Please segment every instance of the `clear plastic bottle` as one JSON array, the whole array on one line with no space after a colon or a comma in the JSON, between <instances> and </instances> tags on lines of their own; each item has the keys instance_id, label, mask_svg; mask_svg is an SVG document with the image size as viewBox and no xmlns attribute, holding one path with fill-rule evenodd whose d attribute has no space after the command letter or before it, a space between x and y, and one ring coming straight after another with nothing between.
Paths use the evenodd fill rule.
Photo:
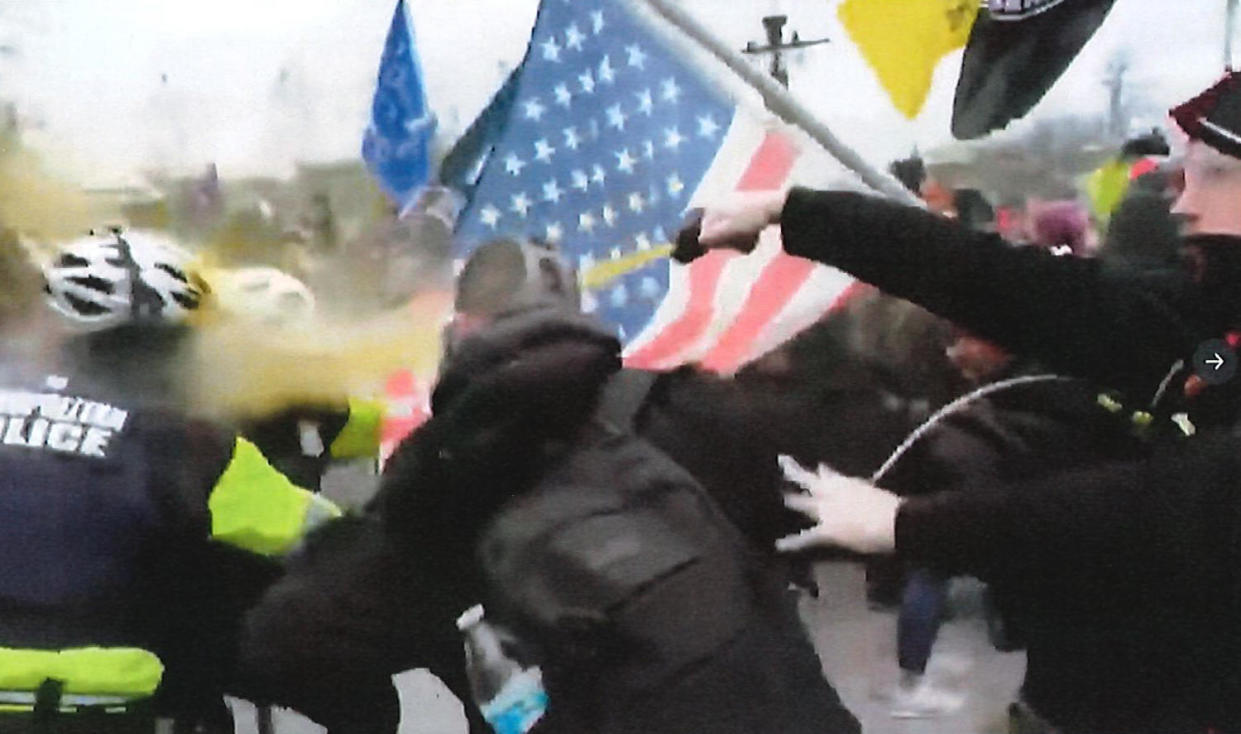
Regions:
<instances>
[{"instance_id":1,"label":"clear plastic bottle","mask_svg":"<svg viewBox=\"0 0 1241 734\"><path fill-rule=\"evenodd\" d=\"M458 618L457 625L464 638L467 672L474 698L484 718L497 734L526 734L546 711L548 699L542 683L541 670L537 667L525 667L506 653L497 630L485 621L483 607L478 605L468 610Z\"/></svg>"}]
</instances>

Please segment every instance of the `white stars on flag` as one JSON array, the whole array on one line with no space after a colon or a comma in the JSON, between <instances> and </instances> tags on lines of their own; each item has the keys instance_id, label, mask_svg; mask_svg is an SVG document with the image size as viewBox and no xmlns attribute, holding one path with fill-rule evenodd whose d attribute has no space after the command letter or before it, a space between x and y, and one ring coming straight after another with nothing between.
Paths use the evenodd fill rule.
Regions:
<instances>
[{"instance_id":1,"label":"white stars on flag","mask_svg":"<svg viewBox=\"0 0 1241 734\"><path fill-rule=\"evenodd\" d=\"M676 127L665 129L664 147L671 150L676 151L685 140Z\"/></svg>"},{"instance_id":2,"label":"white stars on flag","mask_svg":"<svg viewBox=\"0 0 1241 734\"><path fill-rule=\"evenodd\" d=\"M698 134L703 137L708 138L713 138L715 134L720 128L719 124L715 122L711 115L708 114L697 118L699 129Z\"/></svg>"},{"instance_id":3,"label":"white stars on flag","mask_svg":"<svg viewBox=\"0 0 1241 734\"><path fill-rule=\"evenodd\" d=\"M638 112L650 117L653 112L653 97L650 89L646 89L634 94L638 100Z\"/></svg>"},{"instance_id":4,"label":"white stars on flag","mask_svg":"<svg viewBox=\"0 0 1241 734\"><path fill-rule=\"evenodd\" d=\"M549 38L541 44L544 59L553 62L560 62L559 56L561 49L554 38Z\"/></svg>"},{"instance_id":5,"label":"white stars on flag","mask_svg":"<svg viewBox=\"0 0 1241 734\"><path fill-rule=\"evenodd\" d=\"M546 107L540 103L537 97L524 101L523 107L525 111L524 114L525 119L532 120L536 122L541 121L542 116L546 110Z\"/></svg>"},{"instance_id":6,"label":"white stars on flag","mask_svg":"<svg viewBox=\"0 0 1241 734\"><path fill-rule=\"evenodd\" d=\"M555 179L552 179L543 184L542 190L544 200L553 203L558 203L564 194L564 191L559 186Z\"/></svg>"},{"instance_id":7,"label":"white stars on flag","mask_svg":"<svg viewBox=\"0 0 1241 734\"><path fill-rule=\"evenodd\" d=\"M551 144L544 138L535 141L534 145L536 152L534 158L542 162L550 164L556 149L550 145Z\"/></svg>"},{"instance_id":8,"label":"white stars on flag","mask_svg":"<svg viewBox=\"0 0 1241 734\"><path fill-rule=\"evenodd\" d=\"M561 241L564 235L562 227L559 222L552 222L547 225L545 232L545 236L548 242L557 243Z\"/></svg>"},{"instance_id":9,"label":"white stars on flag","mask_svg":"<svg viewBox=\"0 0 1241 734\"><path fill-rule=\"evenodd\" d=\"M522 170L527 164L518 156L514 153L510 153L504 160L505 169L510 174L514 176L519 176Z\"/></svg>"},{"instance_id":10,"label":"white stars on flag","mask_svg":"<svg viewBox=\"0 0 1241 734\"><path fill-rule=\"evenodd\" d=\"M632 157L627 148L613 154L617 159L617 170L629 174L634 174L634 166L638 161Z\"/></svg>"},{"instance_id":11,"label":"white stars on flag","mask_svg":"<svg viewBox=\"0 0 1241 734\"><path fill-rule=\"evenodd\" d=\"M580 51L582 50L582 45L586 37L579 28L576 23L569 25L565 32L565 48Z\"/></svg>"},{"instance_id":12,"label":"white stars on flag","mask_svg":"<svg viewBox=\"0 0 1241 734\"><path fill-rule=\"evenodd\" d=\"M497 208L490 204L481 208L479 216L484 225L495 229L502 215L502 214Z\"/></svg>"},{"instance_id":13,"label":"white stars on flag","mask_svg":"<svg viewBox=\"0 0 1241 734\"><path fill-rule=\"evenodd\" d=\"M627 118L622 112L620 104L615 104L607 109L606 112L609 127L613 127L620 131L624 131L625 123Z\"/></svg>"},{"instance_id":14,"label":"white stars on flag","mask_svg":"<svg viewBox=\"0 0 1241 734\"><path fill-rule=\"evenodd\" d=\"M528 198L524 192L519 192L511 197L511 211L520 215L522 218L526 217L533 202Z\"/></svg>"},{"instance_id":15,"label":"white stars on flag","mask_svg":"<svg viewBox=\"0 0 1241 734\"><path fill-rule=\"evenodd\" d=\"M596 86L594 78L588 69L577 77L580 84L582 92L588 94L593 94Z\"/></svg>"},{"instance_id":16,"label":"white stars on flag","mask_svg":"<svg viewBox=\"0 0 1241 734\"><path fill-rule=\"evenodd\" d=\"M638 45L625 46L625 50L628 56L628 65L644 71L647 55Z\"/></svg>"},{"instance_id":17,"label":"white stars on flag","mask_svg":"<svg viewBox=\"0 0 1241 734\"><path fill-rule=\"evenodd\" d=\"M666 189L669 196L674 198L678 198L686 186L680 179L675 172L666 179Z\"/></svg>"},{"instance_id":18,"label":"white stars on flag","mask_svg":"<svg viewBox=\"0 0 1241 734\"><path fill-rule=\"evenodd\" d=\"M470 201L458 231L461 255L495 236L528 237L555 244L590 277L581 303L619 331L639 334L669 287L666 258L654 256L667 241L654 234L660 222L677 221L711 166L732 123L734 105L714 92L711 80L701 77L679 49L668 47L641 22L596 0L547 0L542 3L524 63L514 73L509 89L516 93L494 99L488 124L468 141L478 149L453 175Z\"/></svg>"},{"instance_id":19,"label":"white stars on flag","mask_svg":"<svg viewBox=\"0 0 1241 734\"><path fill-rule=\"evenodd\" d=\"M597 72L597 78L599 82L611 84L615 82L615 72L610 63L610 57L605 55L599 65Z\"/></svg>"},{"instance_id":20,"label":"white stars on flag","mask_svg":"<svg viewBox=\"0 0 1241 734\"><path fill-rule=\"evenodd\" d=\"M660 95L662 100L674 103L678 102L682 91L676 82L674 78L669 78L662 81L661 86L661 91Z\"/></svg>"}]
</instances>

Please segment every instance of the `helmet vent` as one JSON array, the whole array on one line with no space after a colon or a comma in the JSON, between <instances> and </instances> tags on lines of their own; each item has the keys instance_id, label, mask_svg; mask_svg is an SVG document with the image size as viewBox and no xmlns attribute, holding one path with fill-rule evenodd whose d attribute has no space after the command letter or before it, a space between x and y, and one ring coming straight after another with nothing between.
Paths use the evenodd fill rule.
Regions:
<instances>
[{"instance_id":1,"label":"helmet vent","mask_svg":"<svg viewBox=\"0 0 1241 734\"><path fill-rule=\"evenodd\" d=\"M98 316L110 313L106 307L96 303L82 299L70 293L67 292L62 295L69 303L75 311L85 316Z\"/></svg>"},{"instance_id":2,"label":"helmet vent","mask_svg":"<svg viewBox=\"0 0 1241 734\"><path fill-rule=\"evenodd\" d=\"M102 292L108 294L114 293L114 284L106 279L92 275L75 275L67 278L68 281L90 289Z\"/></svg>"}]
</instances>

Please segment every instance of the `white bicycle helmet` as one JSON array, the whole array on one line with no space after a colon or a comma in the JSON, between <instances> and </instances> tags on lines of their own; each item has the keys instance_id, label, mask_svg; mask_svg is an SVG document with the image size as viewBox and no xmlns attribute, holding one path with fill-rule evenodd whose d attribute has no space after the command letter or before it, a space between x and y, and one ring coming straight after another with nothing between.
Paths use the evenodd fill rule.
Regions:
<instances>
[{"instance_id":1,"label":"white bicycle helmet","mask_svg":"<svg viewBox=\"0 0 1241 734\"><path fill-rule=\"evenodd\" d=\"M107 234L97 233L64 245L45 269L45 289L52 307L77 327L89 331L98 331L133 323L172 324L182 323L201 305L208 289L204 281L188 268L193 256L161 235L147 231L113 231Z\"/></svg>"},{"instance_id":2,"label":"white bicycle helmet","mask_svg":"<svg viewBox=\"0 0 1241 734\"><path fill-rule=\"evenodd\" d=\"M247 267L218 273L213 279L213 292L216 304L226 313L233 317L274 326L280 326L304 324L313 316L316 303L312 292L302 281L278 269L269 267Z\"/></svg>"}]
</instances>

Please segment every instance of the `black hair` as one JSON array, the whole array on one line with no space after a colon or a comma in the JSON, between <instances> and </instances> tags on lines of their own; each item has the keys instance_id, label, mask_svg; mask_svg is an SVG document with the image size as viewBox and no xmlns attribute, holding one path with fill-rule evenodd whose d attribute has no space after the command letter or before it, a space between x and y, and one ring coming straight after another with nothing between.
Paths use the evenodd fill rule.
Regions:
<instances>
[{"instance_id":1,"label":"black hair","mask_svg":"<svg viewBox=\"0 0 1241 734\"><path fill-rule=\"evenodd\" d=\"M489 241L479 246L469 258L458 277L455 308L458 312L489 314L503 310L526 280L525 259L519 241L509 238L502 238Z\"/></svg>"}]
</instances>

